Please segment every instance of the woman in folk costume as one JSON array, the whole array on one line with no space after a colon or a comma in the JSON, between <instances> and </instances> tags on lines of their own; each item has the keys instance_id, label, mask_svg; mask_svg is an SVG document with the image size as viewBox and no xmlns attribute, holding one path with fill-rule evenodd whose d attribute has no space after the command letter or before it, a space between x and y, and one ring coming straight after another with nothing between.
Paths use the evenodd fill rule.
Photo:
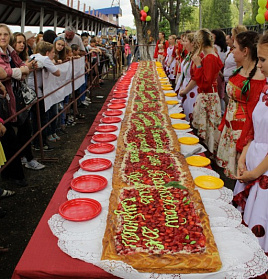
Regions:
<instances>
[{"instance_id":1,"label":"woman in folk costume","mask_svg":"<svg viewBox=\"0 0 268 279\"><path fill-rule=\"evenodd\" d=\"M234 191L234 201L243 213L243 221L252 231L258 239L260 245L266 254L268 255L268 192L268 109L268 87L266 84L263 89L258 102L252 114L252 126L248 129L248 133L244 138L244 147L238 162L237 179L238 179ZM260 40L258 46L258 57L259 59L258 66L263 74L268 78L268 34L265 34Z\"/></svg>"},{"instance_id":2,"label":"woman in folk costume","mask_svg":"<svg viewBox=\"0 0 268 279\"><path fill-rule=\"evenodd\" d=\"M242 152L243 147L241 143L245 137L250 125L253 111L259 99L260 94L265 83L265 78L257 67L258 60L257 57L257 43L260 35L253 31L247 31L237 35L234 41L234 48L233 52L234 58L237 64L241 65L230 78L227 87L227 93L229 98L229 102L220 126L219 129L222 133L220 139L217 154L217 164L224 169L225 176L235 179L237 171L237 154Z\"/></svg>"},{"instance_id":3,"label":"woman in folk costume","mask_svg":"<svg viewBox=\"0 0 268 279\"><path fill-rule=\"evenodd\" d=\"M185 59L182 61L181 66L181 74L178 80L178 82L175 89L176 92L179 92L178 98L181 99L182 97L183 108L186 115L186 120L192 120L192 115L197 95L197 93L198 95L196 81L192 80L193 68L193 62L191 59L194 53L196 44L195 45L194 38L194 33L188 33L185 37L185 41L184 46L188 53Z\"/></svg>"},{"instance_id":4,"label":"woman in folk costume","mask_svg":"<svg viewBox=\"0 0 268 279\"><path fill-rule=\"evenodd\" d=\"M169 45L168 41L165 38L165 33L163 32L159 32L159 40L157 41L154 55L154 59L155 59L163 64L166 56L166 51Z\"/></svg>"},{"instance_id":5,"label":"woman in folk costume","mask_svg":"<svg viewBox=\"0 0 268 279\"><path fill-rule=\"evenodd\" d=\"M188 52L185 47L186 35L189 33L184 33L186 34L182 34L181 37L177 37L176 42L177 45L176 50L176 68L175 66L176 80L175 82L177 85L178 81L178 80L181 74L181 64L182 62L186 57L188 53Z\"/></svg>"},{"instance_id":6,"label":"woman in folk costume","mask_svg":"<svg viewBox=\"0 0 268 279\"><path fill-rule=\"evenodd\" d=\"M207 29L202 29L196 32L196 41L199 46L199 51L192 57L195 67L192 79L195 81L198 87L198 95L196 99L196 102L193 113L193 120L192 124L195 129L197 129L197 134L204 142L209 150L212 154L216 154L220 133L218 129L221 119L221 109L219 96L217 90L217 78L220 70L222 69L223 65L213 46L214 42L211 32Z\"/></svg>"},{"instance_id":7,"label":"woman in folk costume","mask_svg":"<svg viewBox=\"0 0 268 279\"><path fill-rule=\"evenodd\" d=\"M176 61L176 37L175 35L171 35L168 40L169 42L169 47L167 48L167 52L165 62L165 70L168 77L174 89L175 87L175 83L176 75L175 71Z\"/></svg>"}]
</instances>

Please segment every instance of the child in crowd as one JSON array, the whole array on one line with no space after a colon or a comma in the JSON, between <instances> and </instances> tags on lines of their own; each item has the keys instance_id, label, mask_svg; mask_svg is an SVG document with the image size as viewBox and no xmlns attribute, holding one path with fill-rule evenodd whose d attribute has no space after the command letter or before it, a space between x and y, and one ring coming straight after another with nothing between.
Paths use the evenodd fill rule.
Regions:
<instances>
[{"instance_id":1,"label":"child in crowd","mask_svg":"<svg viewBox=\"0 0 268 279\"><path fill-rule=\"evenodd\" d=\"M71 47L67 46L65 46L66 54L66 60L70 60L73 56L72 50Z\"/></svg>"},{"instance_id":2,"label":"child in crowd","mask_svg":"<svg viewBox=\"0 0 268 279\"><path fill-rule=\"evenodd\" d=\"M132 57L131 53L131 49L129 44L129 40L127 38L124 40L125 46L124 45L125 50L125 54L127 62L127 70L130 66L131 62L131 57Z\"/></svg>"},{"instance_id":3,"label":"child in crowd","mask_svg":"<svg viewBox=\"0 0 268 279\"><path fill-rule=\"evenodd\" d=\"M82 36L82 41L85 48L86 53L85 60L85 70L86 72L89 68L90 67L89 62L89 48L88 43L89 45L89 40L87 36ZM91 103L91 102L90 98L86 96L86 93L80 97L80 102L81 100L82 105L87 106ZM86 91L87 87L88 77L88 73L86 73L85 76L85 83L80 87L80 91L81 93L85 91ZM87 91L88 93L90 92L88 91Z\"/></svg>"},{"instance_id":4,"label":"child in crowd","mask_svg":"<svg viewBox=\"0 0 268 279\"><path fill-rule=\"evenodd\" d=\"M54 59L56 63L61 63L65 61L66 61L66 54L65 39L62 37L56 37L53 43L55 51L55 57Z\"/></svg>"},{"instance_id":5,"label":"child in crowd","mask_svg":"<svg viewBox=\"0 0 268 279\"><path fill-rule=\"evenodd\" d=\"M80 57L79 53L80 53L79 45L75 44L73 44L71 45L72 53L73 57L75 58L79 58Z\"/></svg>"},{"instance_id":6,"label":"child in crowd","mask_svg":"<svg viewBox=\"0 0 268 279\"><path fill-rule=\"evenodd\" d=\"M252 117L253 120L252 125L248 130L248 134L244 139L244 146L243 151L238 161L237 178L238 179L234 191L234 202L239 205L239 207L243 213L243 221L252 231L258 239L260 245L266 254L268 256L268 221L267 217L268 207L268 152L268 86L266 85L263 89L258 102L253 112ZM258 57L259 59L258 66L263 74L268 78L268 34L266 33L260 40L258 44Z\"/></svg>"},{"instance_id":7,"label":"child in crowd","mask_svg":"<svg viewBox=\"0 0 268 279\"><path fill-rule=\"evenodd\" d=\"M197 134L204 142L211 153L214 154L217 150L220 133L218 129L221 119L221 109L219 96L217 90L217 79L219 72L222 68L223 64L214 49L214 41L211 32L207 29L202 29L196 32L196 38L199 49L192 59L195 65L195 71L194 69L193 79L196 83L198 87L198 94L193 112L193 120L192 124L195 129L197 129Z\"/></svg>"},{"instance_id":8,"label":"child in crowd","mask_svg":"<svg viewBox=\"0 0 268 279\"><path fill-rule=\"evenodd\" d=\"M81 119L85 119L85 115L78 112L78 107L86 107L86 105L81 106L81 102L79 99L78 102L76 100L73 104L73 110L76 117L76 118ZM80 54L79 56L80 50L79 45L75 44L72 44L71 46L73 58L80 58ZM76 91L75 89L75 98L77 98L80 94L80 89L79 87ZM67 117L70 118L70 116Z\"/></svg>"},{"instance_id":9,"label":"child in crowd","mask_svg":"<svg viewBox=\"0 0 268 279\"><path fill-rule=\"evenodd\" d=\"M158 48L157 61L162 63L162 65L164 61L166 56L165 51L164 44L160 43L159 45L158 43Z\"/></svg>"},{"instance_id":10,"label":"child in crowd","mask_svg":"<svg viewBox=\"0 0 268 279\"><path fill-rule=\"evenodd\" d=\"M43 96L43 84L42 69L44 69L56 76L60 76L60 70L53 64L52 60L54 59L55 53L54 49L53 44L43 41L41 41L36 47L36 52L34 55L36 60L38 64L38 69L36 73L37 81L38 92L37 93L39 99ZM39 102L39 104L41 121L41 125L44 126L48 121L48 113L45 112L44 100ZM34 134L38 131L36 115L36 105L32 106L33 116L33 132ZM47 138L46 140L47 133L47 129L44 129L42 135L44 147L44 150L48 150L52 148L47 144ZM57 139L56 131L56 121L52 121L51 125L52 135L47 135ZM34 78L33 73L31 73L28 80L28 84L30 88L35 89ZM38 137L34 139L34 146L36 150L40 150Z\"/></svg>"}]
</instances>

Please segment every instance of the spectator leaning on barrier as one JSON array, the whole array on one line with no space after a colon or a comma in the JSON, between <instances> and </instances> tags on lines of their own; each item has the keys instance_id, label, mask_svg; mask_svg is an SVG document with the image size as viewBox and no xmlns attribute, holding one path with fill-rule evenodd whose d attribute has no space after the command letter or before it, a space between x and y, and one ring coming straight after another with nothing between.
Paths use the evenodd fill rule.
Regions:
<instances>
[{"instance_id":1,"label":"spectator leaning on barrier","mask_svg":"<svg viewBox=\"0 0 268 279\"><path fill-rule=\"evenodd\" d=\"M74 29L72 26L67 26L65 30L65 33L61 34L60 36L64 38L65 38L67 45L71 47L71 45L76 44L79 46L80 55L85 55L85 49L83 44L82 41L81 37L74 33L76 33L75 27Z\"/></svg>"},{"instance_id":2,"label":"spectator leaning on barrier","mask_svg":"<svg viewBox=\"0 0 268 279\"><path fill-rule=\"evenodd\" d=\"M44 69L56 76L60 76L60 70L53 64L52 60L54 59L55 53L53 46L53 44L43 41L41 41L36 48L36 52L34 55L36 60L38 64L38 68L36 72L37 83L38 91L37 93L39 98L43 97L43 82L42 69ZM45 112L44 100L41 100L39 103L41 123L42 127L46 124L48 120L47 115ZM33 133L36 133L38 131L36 115L36 106L32 106L33 114ZM47 137L47 129L44 129L42 134L44 149L46 151L53 149L47 144L46 135ZM28 84L30 88L35 89L34 77L33 73L31 73L28 80ZM40 149L37 137L34 141L34 147L36 151ZM53 133L54 131L52 127Z\"/></svg>"},{"instance_id":3,"label":"spectator leaning on barrier","mask_svg":"<svg viewBox=\"0 0 268 279\"><path fill-rule=\"evenodd\" d=\"M66 61L66 54L65 39L62 37L56 37L53 42L55 53L55 57L54 59L56 63L61 63L65 61Z\"/></svg>"},{"instance_id":4,"label":"spectator leaning on barrier","mask_svg":"<svg viewBox=\"0 0 268 279\"><path fill-rule=\"evenodd\" d=\"M29 69L30 72L34 71L37 67L37 64L35 60L29 61L26 49L26 39L23 33L15 32L11 41L10 40L10 44L14 49L18 55ZM44 168L45 168L45 166L37 161L36 159L35 161L32 151L31 144L27 144L29 145L21 152L22 162L25 166L27 168L35 170L40 170ZM32 135L32 128L30 118L30 113L28 113L28 117L25 120L23 124L18 126L18 138L20 145L20 149L27 142L28 142Z\"/></svg>"},{"instance_id":5,"label":"spectator leaning on barrier","mask_svg":"<svg viewBox=\"0 0 268 279\"><path fill-rule=\"evenodd\" d=\"M30 56L34 53L35 43L35 39L36 33L32 33L31 31L28 31L24 33L26 39L27 45L28 56Z\"/></svg>"},{"instance_id":6,"label":"spectator leaning on barrier","mask_svg":"<svg viewBox=\"0 0 268 279\"><path fill-rule=\"evenodd\" d=\"M99 62L100 60L99 56L103 53L102 52L96 44L96 39L95 37L91 39L89 47L89 53L91 53L91 62L94 67L95 64L94 71L94 76L95 76L101 72L101 66Z\"/></svg>"},{"instance_id":7,"label":"spectator leaning on barrier","mask_svg":"<svg viewBox=\"0 0 268 279\"><path fill-rule=\"evenodd\" d=\"M24 65L24 64L12 47L9 44L12 34L10 30L6 24L0 24L0 67L2 67L6 73L9 79L3 82L3 86L4 85L7 92L5 97L6 103L5 109L2 108L0 112L0 117L5 120L15 114L17 110L16 107L16 101L17 97L14 95L18 92L14 91L13 85L17 83L16 81L24 79L28 75L29 71L28 67ZM2 144L5 152L6 158L8 160L14 156L19 149L18 130L19 121L18 123L18 117L13 117L6 125L6 131L5 135L1 139ZM15 183L20 186L27 186L21 162L20 157L17 156L1 173L3 179L9 179L14 180Z\"/></svg>"}]
</instances>

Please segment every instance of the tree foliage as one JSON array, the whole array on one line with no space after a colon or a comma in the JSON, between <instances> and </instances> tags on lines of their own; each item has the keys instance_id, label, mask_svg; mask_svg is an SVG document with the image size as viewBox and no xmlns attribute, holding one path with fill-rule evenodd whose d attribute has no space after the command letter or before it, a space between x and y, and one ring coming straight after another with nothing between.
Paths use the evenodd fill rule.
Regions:
<instances>
[{"instance_id":1,"label":"tree foliage","mask_svg":"<svg viewBox=\"0 0 268 279\"><path fill-rule=\"evenodd\" d=\"M188 21L192 14L194 10L194 5L197 5L198 1L196 0L157 0L157 6L159 10L160 14L160 26L162 25L162 21L164 20L163 27L166 27L166 23L165 20L167 20L169 24L170 32L172 34L178 35L180 31L180 29L183 23Z\"/></svg>"},{"instance_id":2,"label":"tree foliage","mask_svg":"<svg viewBox=\"0 0 268 279\"><path fill-rule=\"evenodd\" d=\"M202 11L203 27L205 27L211 29L224 28L231 27L231 0L226 0L222 1L216 0L202 0Z\"/></svg>"},{"instance_id":3,"label":"tree foliage","mask_svg":"<svg viewBox=\"0 0 268 279\"><path fill-rule=\"evenodd\" d=\"M141 46L139 48L142 61L143 60L152 60L153 58L154 47L153 46L156 41L155 39L156 39L158 32L157 9L156 4L156 0L142 0L141 3L141 7L137 4L135 0L130 0L131 5L132 9L132 13L134 17L137 30L137 36L138 42ZM141 17L140 12L144 6L148 6L149 8L149 13L147 13L151 16L151 20L143 22L140 18Z\"/></svg>"}]
</instances>

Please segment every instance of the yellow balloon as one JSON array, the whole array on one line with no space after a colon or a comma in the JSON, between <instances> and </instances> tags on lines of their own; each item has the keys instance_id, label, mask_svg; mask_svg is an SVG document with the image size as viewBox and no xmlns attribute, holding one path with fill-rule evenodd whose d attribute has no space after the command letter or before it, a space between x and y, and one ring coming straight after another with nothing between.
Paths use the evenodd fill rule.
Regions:
<instances>
[{"instance_id":1,"label":"yellow balloon","mask_svg":"<svg viewBox=\"0 0 268 279\"><path fill-rule=\"evenodd\" d=\"M260 24L264 24L265 23L265 19L264 14L257 14L256 19L256 21Z\"/></svg>"},{"instance_id":2,"label":"yellow balloon","mask_svg":"<svg viewBox=\"0 0 268 279\"><path fill-rule=\"evenodd\" d=\"M267 0L258 0L258 4L261 8L265 8L267 3Z\"/></svg>"},{"instance_id":3,"label":"yellow balloon","mask_svg":"<svg viewBox=\"0 0 268 279\"><path fill-rule=\"evenodd\" d=\"M258 14L264 14L266 12L266 8L264 8L260 7L258 10Z\"/></svg>"},{"instance_id":4,"label":"yellow balloon","mask_svg":"<svg viewBox=\"0 0 268 279\"><path fill-rule=\"evenodd\" d=\"M147 13L149 11L149 7L147 6L145 6L143 10Z\"/></svg>"}]
</instances>

